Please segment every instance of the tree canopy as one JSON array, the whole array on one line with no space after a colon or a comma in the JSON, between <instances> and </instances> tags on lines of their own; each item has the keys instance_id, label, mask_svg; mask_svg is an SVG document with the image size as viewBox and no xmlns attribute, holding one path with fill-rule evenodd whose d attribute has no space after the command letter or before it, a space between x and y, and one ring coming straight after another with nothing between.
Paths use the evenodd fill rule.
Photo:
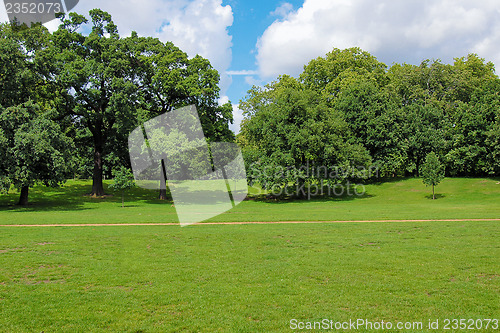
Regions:
<instances>
[{"instance_id":1,"label":"tree canopy","mask_svg":"<svg viewBox=\"0 0 500 333\"><path fill-rule=\"evenodd\" d=\"M330 169L346 166L361 168L369 164L377 168L379 176L418 176L428 153L435 152L445 165L448 176L499 176L499 150L500 106L499 101L500 81L491 62L487 62L475 54L455 59L454 64L445 64L438 60L424 60L420 65L394 64L389 68L368 53L357 48L343 50L335 49L324 57L311 60L297 78L283 76L263 87L253 87L239 105L245 116L238 139L243 148L250 175L259 174L261 182L272 182L275 173L262 173L264 169L288 168L307 162ZM281 181L287 183L290 179Z\"/></svg>"},{"instance_id":2,"label":"tree canopy","mask_svg":"<svg viewBox=\"0 0 500 333\"><path fill-rule=\"evenodd\" d=\"M240 104L245 116L237 140L242 147L250 183L257 182L265 188L283 189L291 185L337 184L371 177L376 168L378 176L419 176L430 153L434 152L445 168L447 176L500 176L500 82L493 64L475 54L457 58L450 65L437 60L424 60L418 65L394 64L389 67L358 47L343 50L334 49L323 57L311 60L297 78L285 75L262 87L254 86ZM74 13L60 15L61 25L53 34L40 24L31 25L0 24L0 184L4 191L12 184L26 189L36 183L58 185L70 174L93 178L92 195L104 195L103 178L113 176L112 170L130 166L127 139L129 133L155 117L194 103L208 141L232 141L236 138L227 125L233 120L231 103L219 105L219 75L208 60L198 55L190 58L172 43L134 33L127 37L121 37L109 13L96 9L89 11L89 17ZM150 144L160 147L163 141L152 139ZM159 197L166 198L165 185Z\"/></svg>"},{"instance_id":3,"label":"tree canopy","mask_svg":"<svg viewBox=\"0 0 500 333\"><path fill-rule=\"evenodd\" d=\"M186 54L169 42L164 43L153 37L140 37L135 33L125 38L120 37L117 27L113 22L110 14L98 9L89 11L90 16L91 32L86 36L78 30L88 22L88 18L71 12L67 17L62 15L60 28L52 34L50 46L39 52L38 57L44 63L49 64L46 74L49 81L61 90L57 100L59 115L70 119L80 140L84 143L93 145L92 151L83 145L80 153L84 158L91 154L93 183L92 194L98 196L104 193L102 182L105 162L128 165L128 154L126 148L126 138L130 131L148 119L178 107L190 104L197 105L206 134L210 139L233 138L227 124L232 120L232 104L218 106L219 88L219 74L211 66L207 60L199 56L189 59Z\"/></svg>"},{"instance_id":4,"label":"tree canopy","mask_svg":"<svg viewBox=\"0 0 500 333\"><path fill-rule=\"evenodd\" d=\"M166 112L191 104L196 105L205 134L209 141L234 141L234 135L229 129L229 124L232 120L232 103L219 105L219 75L208 60L198 55L190 58L171 42L163 42L156 38L139 36L134 32L128 37L121 37L109 13L98 9L89 11L89 18L76 13L58 14L61 24L55 32L51 33L39 23L30 27L14 23L0 25L0 108L4 120L0 132L0 142L7 143L0 151L4 162L11 158L5 155L26 152L26 147L16 146L14 138L28 142L34 138L41 140L34 131L40 130L43 122L46 132L52 134L52 140L63 139L59 134L75 140L73 153L75 164L67 163L68 168L58 168L66 173L71 166L72 175L93 178L92 195L99 196L104 195L103 176L113 177L112 170L130 166L127 144L127 138L130 132L148 120ZM36 110L30 113L29 120L12 129L7 120L18 110ZM20 176L12 176L13 170L4 167L0 172L0 180L7 188L8 181ZM48 179L49 175L29 176L52 184L58 183L62 174L51 174L55 182ZM54 166L55 160L47 161L47 167ZM56 143L47 140L47 145L51 145ZM43 154L55 155L47 150Z\"/></svg>"},{"instance_id":5,"label":"tree canopy","mask_svg":"<svg viewBox=\"0 0 500 333\"><path fill-rule=\"evenodd\" d=\"M0 165L0 184L7 191L11 184L21 190L19 204L28 205L28 188L38 183L54 187L63 183L71 174L73 163L73 141L62 132L58 124L47 118L45 114L40 114L36 105L29 103L23 105L0 110L0 139L2 143Z\"/></svg>"},{"instance_id":6,"label":"tree canopy","mask_svg":"<svg viewBox=\"0 0 500 333\"><path fill-rule=\"evenodd\" d=\"M250 91L247 100L240 105L247 118L243 124L240 137L245 139L244 148L251 183L257 181L265 188L283 188L291 184L300 185L304 183L338 182L344 179L345 172L339 173L334 177L329 176L339 170L323 169L324 166L340 166L343 171L354 170L359 166L369 166L371 159L367 150L357 143L349 142L350 130L341 113L330 107L324 102L319 102L321 98L318 92L308 88L301 82L289 76L283 76L262 89L255 87Z\"/></svg>"}]
</instances>

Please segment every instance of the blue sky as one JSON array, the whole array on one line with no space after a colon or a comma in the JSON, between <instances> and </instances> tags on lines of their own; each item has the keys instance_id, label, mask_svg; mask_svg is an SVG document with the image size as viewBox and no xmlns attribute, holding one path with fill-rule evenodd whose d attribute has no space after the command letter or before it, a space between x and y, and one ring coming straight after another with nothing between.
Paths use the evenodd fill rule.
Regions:
<instances>
[{"instance_id":1,"label":"blue sky","mask_svg":"<svg viewBox=\"0 0 500 333\"><path fill-rule=\"evenodd\" d=\"M101 8L111 14L122 36L128 36L132 30L140 35L157 37L163 41L171 41L190 56L198 54L208 59L221 75L221 103L230 100L233 104L235 123L232 127L237 132L242 116L237 106L252 84L267 84L281 74L298 75L311 59L324 55L335 47L341 49L357 46L369 52L388 65L404 62L418 65L423 59L440 59L445 62L452 62L454 58L474 53L496 64L500 64L500 5L497 0L289 0L272 1L258 0L109 0L80 0L74 11L85 14L92 8ZM49 29L56 30L58 23L54 21L45 24ZM0 11L0 21L7 21L7 16L3 7Z\"/></svg>"},{"instance_id":2,"label":"blue sky","mask_svg":"<svg viewBox=\"0 0 500 333\"><path fill-rule=\"evenodd\" d=\"M232 57L231 66L228 72L232 78L232 83L227 91L227 95L232 103L238 104L240 100L244 97L251 86L250 83L263 84L258 74L258 68L255 56L257 51L256 46L258 39L273 22L282 18L284 14L302 7L303 0L287 1L269 1L263 0L251 1L229 0L222 3L231 6L234 20L232 26L227 29L232 37Z\"/></svg>"}]
</instances>

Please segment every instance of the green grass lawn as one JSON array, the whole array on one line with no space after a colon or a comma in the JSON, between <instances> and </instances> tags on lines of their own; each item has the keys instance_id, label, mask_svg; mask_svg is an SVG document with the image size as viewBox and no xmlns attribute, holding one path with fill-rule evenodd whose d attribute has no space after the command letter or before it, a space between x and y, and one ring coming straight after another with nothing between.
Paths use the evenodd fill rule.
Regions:
<instances>
[{"instance_id":1,"label":"green grass lawn","mask_svg":"<svg viewBox=\"0 0 500 333\"><path fill-rule=\"evenodd\" d=\"M210 225L181 228L177 226L160 226L24 228L2 228L0 234L0 332L290 332L290 320L317 321L324 319L339 321L362 318L372 321L420 321L427 325L429 319L462 318L471 319L500 318L500 230L498 222L421 222L417 223L363 223L268 225ZM490 329L483 332L499 331Z\"/></svg>"},{"instance_id":2,"label":"green grass lawn","mask_svg":"<svg viewBox=\"0 0 500 333\"><path fill-rule=\"evenodd\" d=\"M438 199L431 200L431 189L425 186L420 179L407 179L366 185L366 193L363 197L350 196L323 198L308 200L252 200L243 202L231 210L209 220L226 222L235 221L311 221L356 220L413 219L459 219L500 218L500 179L486 179L446 178L436 189ZM30 190L30 204L27 208L15 206L19 196L14 191L7 195L0 195L0 224L107 223L130 223L177 222L176 211L171 202L163 202L156 199L157 192L140 189L135 189L126 196L125 208L121 209L121 195L97 199L83 195L91 190L91 181L68 181L64 187L54 189L40 186Z\"/></svg>"},{"instance_id":3,"label":"green grass lawn","mask_svg":"<svg viewBox=\"0 0 500 333\"><path fill-rule=\"evenodd\" d=\"M326 319L337 321L364 319L374 322L422 322L425 326L431 320L453 318L479 319L500 318L500 221L464 222L425 222L237 225L201 225L184 228L177 226L61 227L49 228L0 228L0 332L290 332L290 320L310 322ZM437 188L438 200L429 199L430 191L418 178L366 185L366 196L284 201L249 200L211 221L293 221L407 219L463 219L500 217L500 186L498 179L446 179ZM173 203L156 200L156 192L136 189L127 196L126 207L121 209L121 196L96 199L83 195L90 192L90 181L70 181L60 189L37 187L30 192L31 206L16 207L17 193L0 196L0 224L144 223L177 221Z\"/></svg>"}]
</instances>

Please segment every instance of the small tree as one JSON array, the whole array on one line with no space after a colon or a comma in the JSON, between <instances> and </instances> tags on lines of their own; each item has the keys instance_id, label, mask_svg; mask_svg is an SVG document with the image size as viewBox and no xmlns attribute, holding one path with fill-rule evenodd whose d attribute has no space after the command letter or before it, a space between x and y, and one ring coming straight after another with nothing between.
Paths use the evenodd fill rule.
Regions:
<instances>
[{"instance_id":1,"label":"small tree","mask_svg":"<svg viewBox=\"0 0 500 333\"><path fill-rule=\"evenodd\" d=\"M130 189L136 186L134 176L128 168L122 166L118 169L113 171L114 181L110 186L110 188L116 191L122 191L122 209L124 206L124 195L125 191Z\"/></svg>"},{"instance_id":2,"label":"small tree","mask_svg":"<svg viewBox=\"0 0 500 333\"><path fill-rule=\"evenodd\" d=\"M434 152L430 152L432 153L427 154L424 164L420 167L420 173L423 178L423 183L427 185L432 185L433 195L433 201L435 198L435 194L434 187L439 184L442 179L444 178L445 174L444 166L439 160L438 156Z\"/></svg>"}]
</instances>

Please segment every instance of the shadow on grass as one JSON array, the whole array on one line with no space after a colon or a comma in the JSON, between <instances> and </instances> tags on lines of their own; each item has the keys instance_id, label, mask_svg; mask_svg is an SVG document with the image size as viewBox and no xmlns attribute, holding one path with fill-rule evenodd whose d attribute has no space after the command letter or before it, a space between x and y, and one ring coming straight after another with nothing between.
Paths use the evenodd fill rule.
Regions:
<instances>
[{"instance_id":1,"label":"shadow on grass","mask_svg":"<svg viewBox=\"0 0 500 333\"><path fill-rule=\"evenodd\" d=\"M92 204L103 202L115 204L117 208L121 208L121 192L114 192L108 188L108 182L104 183L105 196L96 198L89 196L92 186L90 180L78 180L71 181L60 187L56 188L52 188L41 186L36 186L29 190L29 204L26 206L18 206L19 193L15 191L10 192L9 194L0 196L0 212L8 211L15 212L72 211L78 211L98 209L97 206ZM290 202L299 202L303 201L314 202L328 202L349 201L374 197L375 196L368 193L363 193L355 194L354 187L352 187L343 191L337 190L337 192L331 191L329 196L327 188L323 189L323 196L320 192L316 194L312 187L310 197L306 188L304 196L290 196L276 197L267 194L249 195L246 200L280 204ZM158 198L159 194L159 190L150 190L137 187L130 190L125 193L125 208L138 207L149 204L171 206L173 202L170 192L167 189L167 200L161 200ZM188 195L194 199L198 197L200 202L203 202L206 197L215 195L214 191L204 191L194 190Z\"/></svg>"},{"instance_id":2,"label":"shadow on grass","mask_svg":"<svg viewBox=\"0 0 500 333\"><path fill-rule=\"evenodd\" d=\"M123 208L135 208L140 206L138 205L131 204L131 205L126 203L126 201ZM122 206L119 207L122 208Z\"/></svg>"},{"instance_id":3,"label":"shadow on grass","mask_svg":"<svg viewBox=\"0 0 500 333\"><path fill-rule=\"evenodd\" d=\"M97 203L102 202L115 203L121 207L121 193L115 193L109 189L105 183L105 191L106 195L103 197L91 197L89 194L92 188L91 181L76 181L76 183L66 184L60 187L53 188L42 186L36 186L29 189L29 202L27 206L21 206L17 205L19 198L19 192L14 190L5 195L0 195L0 212L6 211L17 212L70 211L74 211L96 209L90 206L85 207L85 203ZM125 207L138 207L140 202L151 204L172 204L172 200L158 200L158 191L136 188L126 193L125 198L126 198Z\"/></svg>"},{"instance_id":4,"label":"shadow on grass","mask_svg":"<svg viewBox=\"0 0 500 333\"><path fill-rule=\"evenodd\" d=\"M317 196L309 198L305 197L276 197L264 195L250 196L245 199L245 201L250 201L268 203L278 204L282 204L290 202L336 202L349 201L374 197L376 196L369 194L365 194L361 196L327 196L325 195L321 196Z\"/></svg>"},{"instance_id":5,"label":"shadow on grass","mask_svg":"<svg viewBox=\"0 0 500 333\"><path fill-rule=\"evenodd\" d=\"M150 204L172 204L171 194L167 191L167 200L159 200L159 190L150 190L137 187L130 190L125 193L125 206L128 202L130 207L135 207L140 206L136 204L133 206L129 204L131 204L139 202ZM114 196L112 197L107 197L103 199L109 202L115 202L121 204L121 192L115 192L108 190L105 186L105 192ZM96 198L89 198L92 200L96 200Z\"/></svg>"},{"instance_id":6,"label":"shadow on grass","mask_svg":"<svg viewBox=\"0 0 500 333\"><path fill-rule=\"evenodd\" d=\"M335 195L332 189L331 195L328 195L328 188L323 189L323 195L318 194L307 197L307 189L305 192L305 196L283 196L277 197L266 193L258 194L249 194L245 200L246 201L268 202L277 203L284 203L294 201L307 201L311 202L330 201L347 201L375 197L372 194L364 193L355 194L354 187L352 187L347 190L347 188L341 193L337 191L340 195ZM158 190L151 190L139 188L135 188L128 194L126 194L126 202L132 203L135 201L140 201L149 204L174 204L169 190L167 190L167 194L168 200L158 200ZM206 202L209 204L210 200L206 201L206 197L207 198L217 196L220 198L224 195L218 191L202 190L195 188L189 190L188 194L190 199L201 203ZM183 194L186 198L186 188L178 188L177 190L179 194ZM314 189L310 192L314 195Z\"/></svg>"},{"instance_id":7,"label":"shadow on grass","mask_svg":"<svg viewBox=\"0 0 500 333\"><path fill-rule=\"evenodd\" d=\"M83 207L84 201L82 193L91 188L89 185L76 184L69 186L63 186L56 188L37 186L29 189L29 200L27 206L21 206L17 205L19 198L19 193L14 191L4 196L0 196L0 211L26 212L41 211L72 211L89 209Z\"/></svg>"},{"instance_id":8,"label":"shadow on grass","mask_svg":"<svg viewBox=\"0 0 500 333\"><path fill-rule=\"evenodd\" d=\"M276 203L297 202L305 201L310 202L318 202L331 201L335 202L342 201L349 201L374 197L374 195L365 192L365 188L363 191L357 190L357 186L347 187L343 186L329 188L325 186L321 192L315 188L310 190L306 189L291 195L283 195L279 196L267 193L259 194L250 194L246 199L247 201L266 202Z\"/></svg>"},{"instance_id":9,"label":"shadow on grass","mask_svg":"<svg viewBox=\"0 0 500 333\"><path fill-rule=\"evenodd\" d=\"M435 194L435 199L438 200L436 199L441 199L446 197L446 195L442 194ZM426 195L425 198L428 199L433 200L433 196L431 193L430 195Z\"/></svg>"},{"instance_id":10,"label":"shadow on grass","mask_svg":"<svg viewBox=\"0 0 500 333\"><path fill-rule=\"evenodd\" d=\"M500 186L500 177L488 177L487 179L497 182L497 184L499 184Z\"/></svg>"}]
</instances>

